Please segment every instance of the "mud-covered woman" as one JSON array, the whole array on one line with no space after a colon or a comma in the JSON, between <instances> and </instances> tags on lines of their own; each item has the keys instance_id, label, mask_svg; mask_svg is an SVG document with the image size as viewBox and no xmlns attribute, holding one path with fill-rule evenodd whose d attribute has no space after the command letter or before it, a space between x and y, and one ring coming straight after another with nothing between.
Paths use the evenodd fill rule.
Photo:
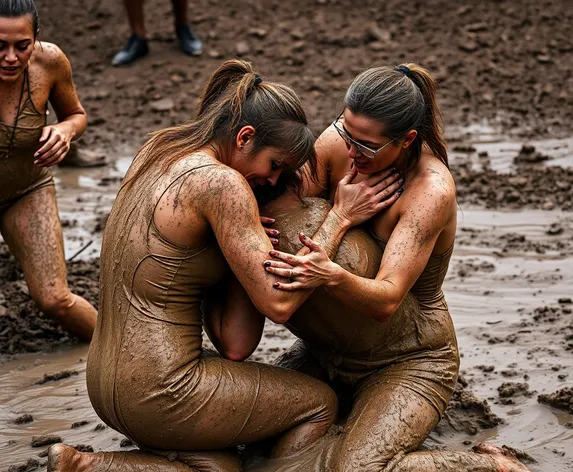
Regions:
<instances>
[{"instance_id":1,"label":"mud-covered woman","mask_svg":"<svg viewBox=\"0 0 573 472\"><path fill-rule=\"evenodd\" d=\"M0 0L0 233L21 266L30 295L42 312L59 323L68 332L87 342L91 339L96 320L96 310L84 299L72 293L67 284L62 232L57 206L54 182L50 168L65 158L70 146L70 142L80 137L87 126L86 114L77 96L68 59L56 45L38 40L39 28L38 12L33 0ZM58 124L46 126L48 102L52 105L58 119Z\"/></svg>"},{"instance_id":2,"label":"mud-covered woman","mask_svg":"<svg viewBox=\"0 0 573 472\"><path fill-rule=\"evenodd\" d=\"M101 254L100 312L87 363L88 394L97 413L108 425L126 435L148 452L86 454L60 444L50 449L49 470L108 470L240 470L241 466L233 454L223 449L272 437L278 438L270 454L274 457L291 456L318 440L334 422L337 409L336 395L325 383L291 370L252 362L241 362L253 352L260 340L265 316L279 323L288 318L308 296L308 292L289 293L272 287L280 278L266 272L262 266L273 246L262 225L253 188L275 184L283 172L296 185L297 170L305 163L312 172L316 165L314 138L297 95L287 86L262 80L245 61L227 61L212 75L202 94L196 119L176 127L157 132L138 153L119 192L106 225ZM244 287L236 297L227 297L220 308L207 307L203 318L200 304L209 290L219 294L226 283ZM223 357L207 356L201 349L203 325Z\"/></svg>"},{"instance_id":3,"label":"mud-covered woman","mask_svg":"<svg viewBox=\"0 0 573 472\"><path fill-rule=\"evenodd\" d=\"M394 67L376 67L363 72L352 82L345 96L344 109L317 141L318 179L305 181L306 206L287 194L261 210L277 220L275 228L280 231L280 251L271 251L273 258L265 262L266 271L284 278L274 286L290 294L317 288L310 297L285 323L300 339L276 364L303 372L329 383L336 391L348 412L343 433L291 462L276 466L279 470L348 471L522 471L527 469L494 445L482 445L473 452L417 451L444 413L455 386L459 367L459 356L454 329L442 288L454 244L457 211L454 181L449 166L435 94L436 84L426 70L413 63ZM331 236L328 244L310 236L329 219ZM339 205L339 199L351 199L351 195L361 196L362 204L351 208ZM380 194L394 202L389 208L380 210ZM394 176L378 181L390 168Z\"/></svg>"}]
</instances>

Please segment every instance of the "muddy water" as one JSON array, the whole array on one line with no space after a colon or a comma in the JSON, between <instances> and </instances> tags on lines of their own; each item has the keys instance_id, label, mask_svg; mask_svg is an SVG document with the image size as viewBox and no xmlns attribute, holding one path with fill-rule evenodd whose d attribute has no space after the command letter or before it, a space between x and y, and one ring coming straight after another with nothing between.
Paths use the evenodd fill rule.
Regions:
<instances>
[{"instance_id":1,"label":"muddy water","mask_svg":"<svg viewBox=\"0 0 573 472\"><path fill-rule=\"evenodd\" d=\"M573 470L573 416L538 403L537 395L573 386L573 349L568 347L565 337L573 323L573 315L566 314L552 321L533 317L539 307L566 307L558 302L560 298L573 296L573 254L570 237L573 226L573 214L556 211L489 211L461 206L459 214L458 240L445 286L446 294L457 331L462 358L462 373L478 396L487 399L494 412L505 420L505 424L472 436L460 433L450 437L430 437L428 444L463 449L481 440L490 440L497 444L507 444L523 449L537 459L538 463L530 466L533 471L562 471ZM29 446L32 436L55 433L70 445L88 444L97 450L126 450L130 447L120 447L123 436L107 428L93 431L100 422L89 404L85 384L85 362L87 347L77 347L71 350L51 354L27 355L0 367L0 471L33 458L46 461L38 456L46 447L34 449ZM69 258L89 242L94 241L79 257L87 257L99 254L101 232L93 234L98 218L109 210L120 179L129 164L129 158L125 157L102 169L59 169L56 174L62 220L68 222L64 229L66 240L66 254ZM492 166L501 172L511 169L512 159L522 144L496 141L484 133L471 144L477 151L469 153L454 153L454 159L481 159L478 154L486 150ZM263 341L252 358L268 362L291 344L294 337L281 327L268 323ZM561 150L550 154L563 165L573 165L572 141L548 141L532 143L542 152L545 146ZM527 383L528 386L509 398L500 396L497 388L505 382ZM52 374L64 370L74 371L78 374L59 381L35 385L46 373ZM24 413L32 414L34 422L18 425L13 421ZM554 223L566 229L561 234L549 235L546 231ZM73 428L73 423L88 421Z\"/></svg>"}]
</instances>

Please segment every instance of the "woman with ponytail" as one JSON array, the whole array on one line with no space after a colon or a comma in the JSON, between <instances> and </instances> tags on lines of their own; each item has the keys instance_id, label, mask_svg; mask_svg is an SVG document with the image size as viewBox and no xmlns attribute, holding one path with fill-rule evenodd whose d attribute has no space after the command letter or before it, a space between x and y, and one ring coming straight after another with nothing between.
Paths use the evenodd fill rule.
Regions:
<instances>
[{"instance_id":1,"label":"woman with ponytail","mask_svg":"<svg viewBox=\"0 0 573 472\"><path fill-rule=\"evenodd\" d=\"M129 437L145 452L82 453L61 444L50 448L48 471L196 471L241 470L240 463L227 448L275 437L272 457L285 457L304 449L323 435L334 422L337 409L336 395L326 384L297 372L254 362L243 362L260 342L265 316L279 324L289 317L310 293L292 294L272 288L279 278L265 272L263 264L273 247L259 219L259 213L253 190L260 186L275 185L281 175L294 190L300 182L299 169L305 164L312 175L316 164L314 139L298 96L288 86L262 80L247 61L229 60L213 73L200 99L197 117L185 124L156 132L136 156L115 201L106 226L101 251L100 312L87 363L87 387L94 409L106 424ZM229 284L245 287L238 297L219 298L219 307L204 298L207 292L216 293ZM203 327L223 357L208 355L201 349ZM249 309L235 309L247 305L244 300L253 302Z\"/></svg>"},{"instance_id":2,"label":"woman with ponytail","mask_svg":"<svg viewBox=\"0 0 573 472\"><path fill-rule=\"evenodd\" d=\"M453 248L456 229L456 191L450 170L435 94L436 84L428 72L414 63L392 67L377 67L364 71L352 82L345 96L344 109L317 141L318 179L306 179L304 193L309 197L305 206L286 195L264 208L264 213L275 218L281 234L280 250L271 251L272 259L264 263L268 272L283 278L274 286L288 294L316 290L285 324L300 338L278 361L279 365L310 374L332 385L349 413L342 433L316 452L297 459L294 465L278 470L389 472L527 471L522 464L493 445L479 445L474 452L416 451L443 416L458 378L459 357L455 333L442 288ZM298 232L303 230L310 235L333 213L337 214L330 232L338 235L334 248ZM338 202L366 196L350 213ZM386 201L396 202L386 210L380 211L379 193L392 194ZM375 180L390 170L398 178L397 182Z\"/></svg>"},{"instance_id":3,"label":"woman with ponytail","mask_svg":"<svg viewBox=\"0 0 573 472\"><path fill-rule=\"evenodd\" d=\"M64 53L54 44L39 41L39 16L34 0L0 0L0 233L22 268L30 296L42 312L59 323L62 328L86 342L90 341L95 325L97 312L89 302L71 292L68 286L62 231L58 211L54 182L50 169L64 158L70 149L70 142L79 138L87 127L87 117L75 91L70 64ZM56 112L58 123L47 126L46 121L49 102Z\"/></svg>"}]
</instances>

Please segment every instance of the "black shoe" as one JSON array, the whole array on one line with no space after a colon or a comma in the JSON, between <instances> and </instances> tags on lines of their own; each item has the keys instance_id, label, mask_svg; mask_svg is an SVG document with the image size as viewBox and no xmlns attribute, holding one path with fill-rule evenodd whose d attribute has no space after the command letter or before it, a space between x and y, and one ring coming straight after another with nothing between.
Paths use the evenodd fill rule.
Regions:
<instances>
[{"instance_id":1,"label":"black shoe","mask_svg":"<svg viewBox=\"0 0 573 472\"><path fill-rule=\"evenodd\" d=\"M180 46L183 52L189 55L193 56L197 56L202 54L202 43L200 39L196 36L188 25L176 25L176 34L179 40Z\"/></svg>"},{"instance_id":2,"label":"black shoe","mask_svg":"<svg viewBox=\"0 0 573 472\"><path fill-rule=\"evenodd\" d=\"M146 39L135 34L133 34L129 39L125 47L115 55L112 61L112 66L118 66L130 64L135 60L148 54L149 50Z\"/></svg>"}]
</instances>

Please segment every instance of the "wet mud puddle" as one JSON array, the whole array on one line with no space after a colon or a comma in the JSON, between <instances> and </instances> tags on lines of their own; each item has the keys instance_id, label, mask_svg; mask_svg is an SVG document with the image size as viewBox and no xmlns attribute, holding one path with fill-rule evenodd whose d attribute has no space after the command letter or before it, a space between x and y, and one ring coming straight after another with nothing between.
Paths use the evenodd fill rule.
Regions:
<instances>
[{"instance_id":1,"label":"wet mud puddle","mask_svg":"<svg viewBox=\"0 0 573 472\"><path fill-rule=\"evenodd\" d=\"M445 436L432 435L426 444L464 450L483 439L520 448L535 458L538 463L529 465L532 471L573 471L573 404L568 411L539 403L538 396L573 387L573 282L573 212L531 210L493 211L461 205L460 207L457 243L445 286L446 296L456 328L462 359L461 372L473 393L485 400L504 423L492 429L475 428L476 434L461 432ZM85 385L86 347L78 347L50 354L23 355L0 366L0 472L32 460L30 470L41 470L47 458L41 456L48 445L30 447L34 436L56 435L37 444L60 440L74 446L82 445L98 450L126 450L133 446L122 435L102 425L90 405ZM101 227L130 159L122 158L102 169L60 169L56 172L60 208L66 240L66 254L68 259L91 242L78 258L97 256L101 245ZM491 165L502 173L512 168L511 157L521 144L493 142L483 135L473 145L474 151L453 153L454 166L463 160L484 159L485 145ZM281 326L267 324L263 341L253 356L254 360L271 361L295 339ZM552 154L562 167L573 167L573 143L569 141L547 141L535 144L540 151L546 145L560 151ZM557 165L545 161L539 165Z\"/></svg>"}]
</instances>

